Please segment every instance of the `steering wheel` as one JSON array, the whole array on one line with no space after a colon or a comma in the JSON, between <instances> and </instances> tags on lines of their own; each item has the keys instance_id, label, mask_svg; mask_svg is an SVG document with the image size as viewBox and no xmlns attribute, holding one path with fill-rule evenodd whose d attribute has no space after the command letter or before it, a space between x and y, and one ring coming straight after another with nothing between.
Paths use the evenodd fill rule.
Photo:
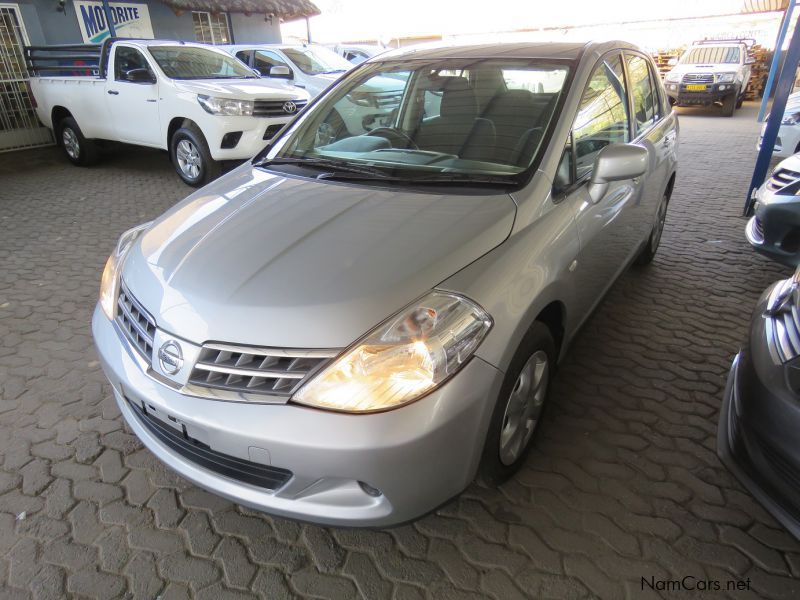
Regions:
<instances>
[{"instance_id":1,"label":"steering wheel","mask_svg":"<svg viewBox=\"0 0 800 600\"><path fill-rule=\"evenodd\" d=\"M410 136L397 129L389 127L378 127L365 134L368 136L378 136L383 137L388 140L393 148L411 148L415 150L419 149L418 145L413 140ZM396 143L401 141L403 144Z\"/></svg>"}]
</instances>

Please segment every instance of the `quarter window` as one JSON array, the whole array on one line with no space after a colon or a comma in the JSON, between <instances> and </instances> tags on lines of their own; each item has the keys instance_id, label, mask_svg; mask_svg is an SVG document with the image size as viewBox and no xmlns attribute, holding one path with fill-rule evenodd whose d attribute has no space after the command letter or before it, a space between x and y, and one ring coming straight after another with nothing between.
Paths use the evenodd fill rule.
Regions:
<instances>
[{"instance_id":1,"label":"quarter window","mask_svg":"<svg viewBox=\"0 0 800 600\"><path fill-rule=\"evenodd\" d=\"M629 87L632 96L634 117L636 121L638 131L645 130L656 121L658 96L652 82L647 61L640 56L632 55L626 55L626 59L630 78Z\"/></svg>"},{"instance_id":2,"label":"quarter window","mask_svg":"<svg viewBox=\"0 0 800 600\"><path fill-rule=\"evenodd\" d=\"M193 19L195 38L199 42L217 45L231 43L231 37L227 13L222 12L214 14L207 12L193 11L192 15Z\"/></svg>"},{"instance_id":3,"label":"quarter window","mask_svg":"<svg viewBox=\"0 0 800 600\"><path fill-rule=\"evenodd\" d=\"M578 179L590 173L596 156L602 148L614 143L624 143L630 140L627 105L622 65L618 54L603 59L594 70L581 100L573 128L573 140L575 151L575 170Z\"/></svg>"}]
</instances>

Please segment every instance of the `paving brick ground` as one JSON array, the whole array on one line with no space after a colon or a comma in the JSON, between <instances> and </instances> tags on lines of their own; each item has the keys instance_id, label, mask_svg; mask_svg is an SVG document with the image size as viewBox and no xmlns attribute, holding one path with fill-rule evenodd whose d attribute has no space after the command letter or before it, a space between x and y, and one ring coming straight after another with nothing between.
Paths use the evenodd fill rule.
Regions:
<instances>
[{"instance_id":1,"label":"paving brick ground","mask_svg":"<svg viewBox=\"0 0 800 600\"><path fill-rule=\"evenodd\" d=\"M459 499L414 524L385 531L331 529L299 524L249 511L200 490L168 472L125 430L98 365L88 328L102 265L121 230L159 214L190 191L175 176L162 153L132 149L117 150L91 170L73 168L53 148L0 156L0 598L125 597L174 599L190 597L219 599L252 597L419 598L647 598L661 595L643 590L640 578L750 581L751 591L729 594L734 598L800 598L800 544L790 537L721 466L714 452L717 416L728 366L744 334L749 313L761 290L788 271L754 254L745 243L740 209L755 157L754 107L750 106L729 120L703 110L682 109L681 166L660 253L651 268L625 273L578 338L555 381L553 403L535 450L518 476L498 491L473 485ZM725 593L664 595L721 598Z\"/></svg>"}]
</instances>

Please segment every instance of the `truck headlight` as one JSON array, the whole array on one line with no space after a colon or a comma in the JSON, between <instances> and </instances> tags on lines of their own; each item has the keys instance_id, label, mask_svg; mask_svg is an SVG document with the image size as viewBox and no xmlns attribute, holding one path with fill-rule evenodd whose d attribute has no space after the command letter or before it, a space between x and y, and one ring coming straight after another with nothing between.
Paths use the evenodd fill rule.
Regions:
<instances>
[{"instance_id":1,"label":"truck headlight","mask_svg":"<svg viewBox=\"0 0 800 600\"><path fill-rule=\"evenodd\" d=\"M732 83L735 81L736 73L718 73L714 75L714 79L716 83Z\"/></svg>"},{"instance_id":2,"label":"truck headlight","mask_svg":"<svg viewBox=\"0 0 800 600\"><path fill-rule=\"evenodd\" d=\"M243 100L231 99L202 95L198 95L197 99L199 103L208 113L216 115L233 116L252 116L254 108L254 101L250 100Z\"/></svg>"},{"instance_id":3,"label":"truck headlight","mask_svg":"<svg viewBox=\"0 0 800 600\"><path fill-rule=\"evenodd\" d=\"M121 235L115 249L109 257L106 263L101 277L100 294L100 305L105 315L111 320L115 317L117 298L119 291L119 272L127 253L135 241L145 230L149 228L152 222L148 222L129 229Z\"/></svg>"},{"instance_id":4,"label":"truck headlight","mask_svg":"<svg viewBox=\"0 0 800 600\"><path fill-rule=\"evenodd\" d=\"M682 77L682 74L673 72L669 72L665 77L665 81L668 82L680 82Z\"/></svg>"},{"instance_id":5,"label":"truck headlight","mask_svg":"<svg viewBox=\"0 0 800 600\"><path fill-rule=\"evenodd\" d=\"M380 411L402 406L420 398L440 385L460 370L470 358L492 326L492 319L481 307L466 298L449 292L434 291L410 305L374 329L297 391L291 400L301 404L332 410L357 413Z\"/></svg>"}]
</instances>

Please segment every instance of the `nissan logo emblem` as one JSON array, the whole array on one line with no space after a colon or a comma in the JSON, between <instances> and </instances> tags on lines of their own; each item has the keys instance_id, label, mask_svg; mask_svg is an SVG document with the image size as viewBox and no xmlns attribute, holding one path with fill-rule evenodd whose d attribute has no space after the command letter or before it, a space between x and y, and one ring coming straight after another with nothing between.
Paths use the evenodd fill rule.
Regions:
<instances>
[{"instance_id":1,"label":"nissan logo emblem","mask_svg":"<svg viewBox=\"0 0 800 600\"><path fill-rule=\"evenodd\" d=\"M176 374L182 367L184 362L181 347L176 341L167 341L162 345L158 351L158 356L160 367L164 373L172 375Z\"/></svg>"},{"instance_id":2,"label":"nissan logo emblem","mask_svg":"<svg viewBox=\"0 0 800 600\"><path fill-rule=\"evenodd\" d=\"M296 112L297 108L297 105L292 101L287 101L283 104L283 108L284 112L288 113L292 113Z\"/></svg>"}]
</instances>

